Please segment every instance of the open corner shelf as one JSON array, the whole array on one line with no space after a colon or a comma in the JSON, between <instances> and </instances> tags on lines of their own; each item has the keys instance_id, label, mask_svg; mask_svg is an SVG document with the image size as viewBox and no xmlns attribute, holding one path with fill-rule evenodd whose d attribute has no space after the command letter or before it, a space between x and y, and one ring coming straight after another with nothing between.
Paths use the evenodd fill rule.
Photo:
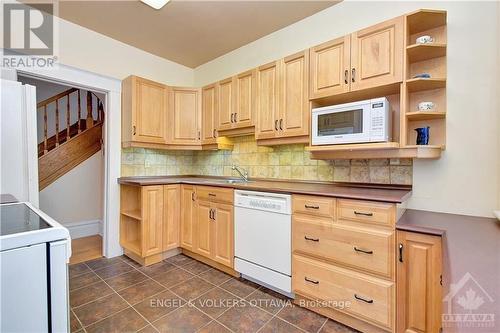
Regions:
<instances>
[{"instance_id":1,"label":"open corner shelf","mask_svg":"<svg viewBox=\"0 0 500 333\"><path fill-rule=\"evenodd\" d=\"M122 211L121 214L131 218L138 221L142 220L141 211L138 209L134 210L130 210Z\"/></svg>"},{"instance_id":2,"label":"open corner shelf","mask_svg":"<svg viewBox=\"0 0 500 333\"><path fill-rule=\"evenodd\" d=\"M407 119L411 121L426 120L438 119L442 119L446 118L446 112L436 111L418 111L414 112L410 112L406 113L406 115Z\"/></svg>"},{"instance_id":3,"label":"open corner shelf","mask_svg":"<svg viewBox=\"0 0 500 333\"><path fill-rule=\"evenodd\" d=\"M447 17L447 12L443 10L421 9L407 15L407 19L408 29L409 33L412 34L424 31L438 27L446 25Z\"/></svg>"},{"instance_id":4,"label":"open corner shelf","mask_svg":"<svg viewBox=\"0 0 500 333\"><path fill-rule=\"evenodd\" d=\"M408 60L411 62L416 62L430 59L435 58L446 56L447 48L446 44L442 43L431 43L427 44L414 44L407 47Z\"/></svg>"},{"instance_id":5,"label":"open corner shelf","mask_svg":"<svg viewBox=\"0 0 500 333\"><path fill-rule=\"evenodd\" d=\"M446 79L444 78L414 78L406 80L406 83L408 88L408 92L414 92L426 90L431 90L435 89L444 88L446 87Z\"/></svg>"}]
</instances>

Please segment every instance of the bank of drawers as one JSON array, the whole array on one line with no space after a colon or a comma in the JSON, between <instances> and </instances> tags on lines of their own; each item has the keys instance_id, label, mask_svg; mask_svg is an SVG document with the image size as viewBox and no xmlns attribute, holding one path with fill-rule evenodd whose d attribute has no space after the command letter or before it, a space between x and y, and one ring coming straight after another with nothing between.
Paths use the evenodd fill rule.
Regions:
<instances>
[{"instance_id":1,"label":"bank of drawers","mask_svg":"<svg viewBox=\"0 0 500 333\"><path fill-rule=\"evenodd\" d=\"M216 187L212 186L196 186L196 194L198 199L206 201L233 204L234 199L233 198L233 189L229 188Z\"/></svg>"},{"instance_id":2,"label":"bank of drawers","mask_svg":"<svg viewBox=\"0 0 500 333\"><path fill-rule=\"evenodd\" d=\"M340 310L354 317L390 331L394 329L395 301L395 224L396 204L300 195L294 195L292 202L293 206L292 229L293 269L292 280L294 292L310 298L324 301L343 300L352 302L349 308Z\"/></svg>"}]
</instances>

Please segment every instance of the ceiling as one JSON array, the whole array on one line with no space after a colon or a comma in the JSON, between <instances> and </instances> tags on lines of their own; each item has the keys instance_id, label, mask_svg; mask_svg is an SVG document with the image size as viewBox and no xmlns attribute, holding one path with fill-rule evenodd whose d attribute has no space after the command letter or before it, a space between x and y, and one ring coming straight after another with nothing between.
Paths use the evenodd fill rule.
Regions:
<instances>
[{"instance_id":1,"label":"ceiling","mask_svg":"<svg viewBox=\"0 0 500 333\"><path fill-rule=\"evenodd\" d=\"M59 16L67 20L169 60L194 68L220 56L333 5L339 1L197 1L173 0L158 11L138 1L59 1Z\"/></svg>"}]
</instances>

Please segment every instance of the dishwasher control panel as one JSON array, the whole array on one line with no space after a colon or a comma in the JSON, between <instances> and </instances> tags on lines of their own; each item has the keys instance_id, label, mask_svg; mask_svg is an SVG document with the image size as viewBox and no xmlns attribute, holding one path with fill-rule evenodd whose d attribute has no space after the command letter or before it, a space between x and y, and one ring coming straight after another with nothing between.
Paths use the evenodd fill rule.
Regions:
<instances>
[{"instance_id":1,"label":"dishwasher control panel","mask_svg":"<svg viewBox=\"0 0 500 333\"><path fill-rule=\"evenodd\" d=\"M237 190L234 192L235 200L235 206L245 208L260 210L284 214L291 214L291 195L285 194L270 193L266 192L250 191L243 191Z\"/></svg>"}]
</instances>

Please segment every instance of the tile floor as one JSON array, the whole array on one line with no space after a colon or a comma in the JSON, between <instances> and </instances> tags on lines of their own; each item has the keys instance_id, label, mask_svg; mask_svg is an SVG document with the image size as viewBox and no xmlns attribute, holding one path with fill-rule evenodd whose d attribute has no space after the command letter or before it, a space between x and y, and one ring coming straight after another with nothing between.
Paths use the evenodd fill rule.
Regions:
<instances>
[{"instance_id":1,"label":"tile floor","mask_svg":"<svg viewBox=\"0 0 500 333\"><path fill-rule=\"evenodd\" d=\"M124 256L110 259L103 258L73 265L69 267L70 282L71 332L142 332L218 332L284 332L288 333L321 332L354 333L355 331L315 313L291 304L285 297L249 281L234 278L184 255L177 255L162 262L148 267L142 267Z\"/></svg>"}]
</instances>

